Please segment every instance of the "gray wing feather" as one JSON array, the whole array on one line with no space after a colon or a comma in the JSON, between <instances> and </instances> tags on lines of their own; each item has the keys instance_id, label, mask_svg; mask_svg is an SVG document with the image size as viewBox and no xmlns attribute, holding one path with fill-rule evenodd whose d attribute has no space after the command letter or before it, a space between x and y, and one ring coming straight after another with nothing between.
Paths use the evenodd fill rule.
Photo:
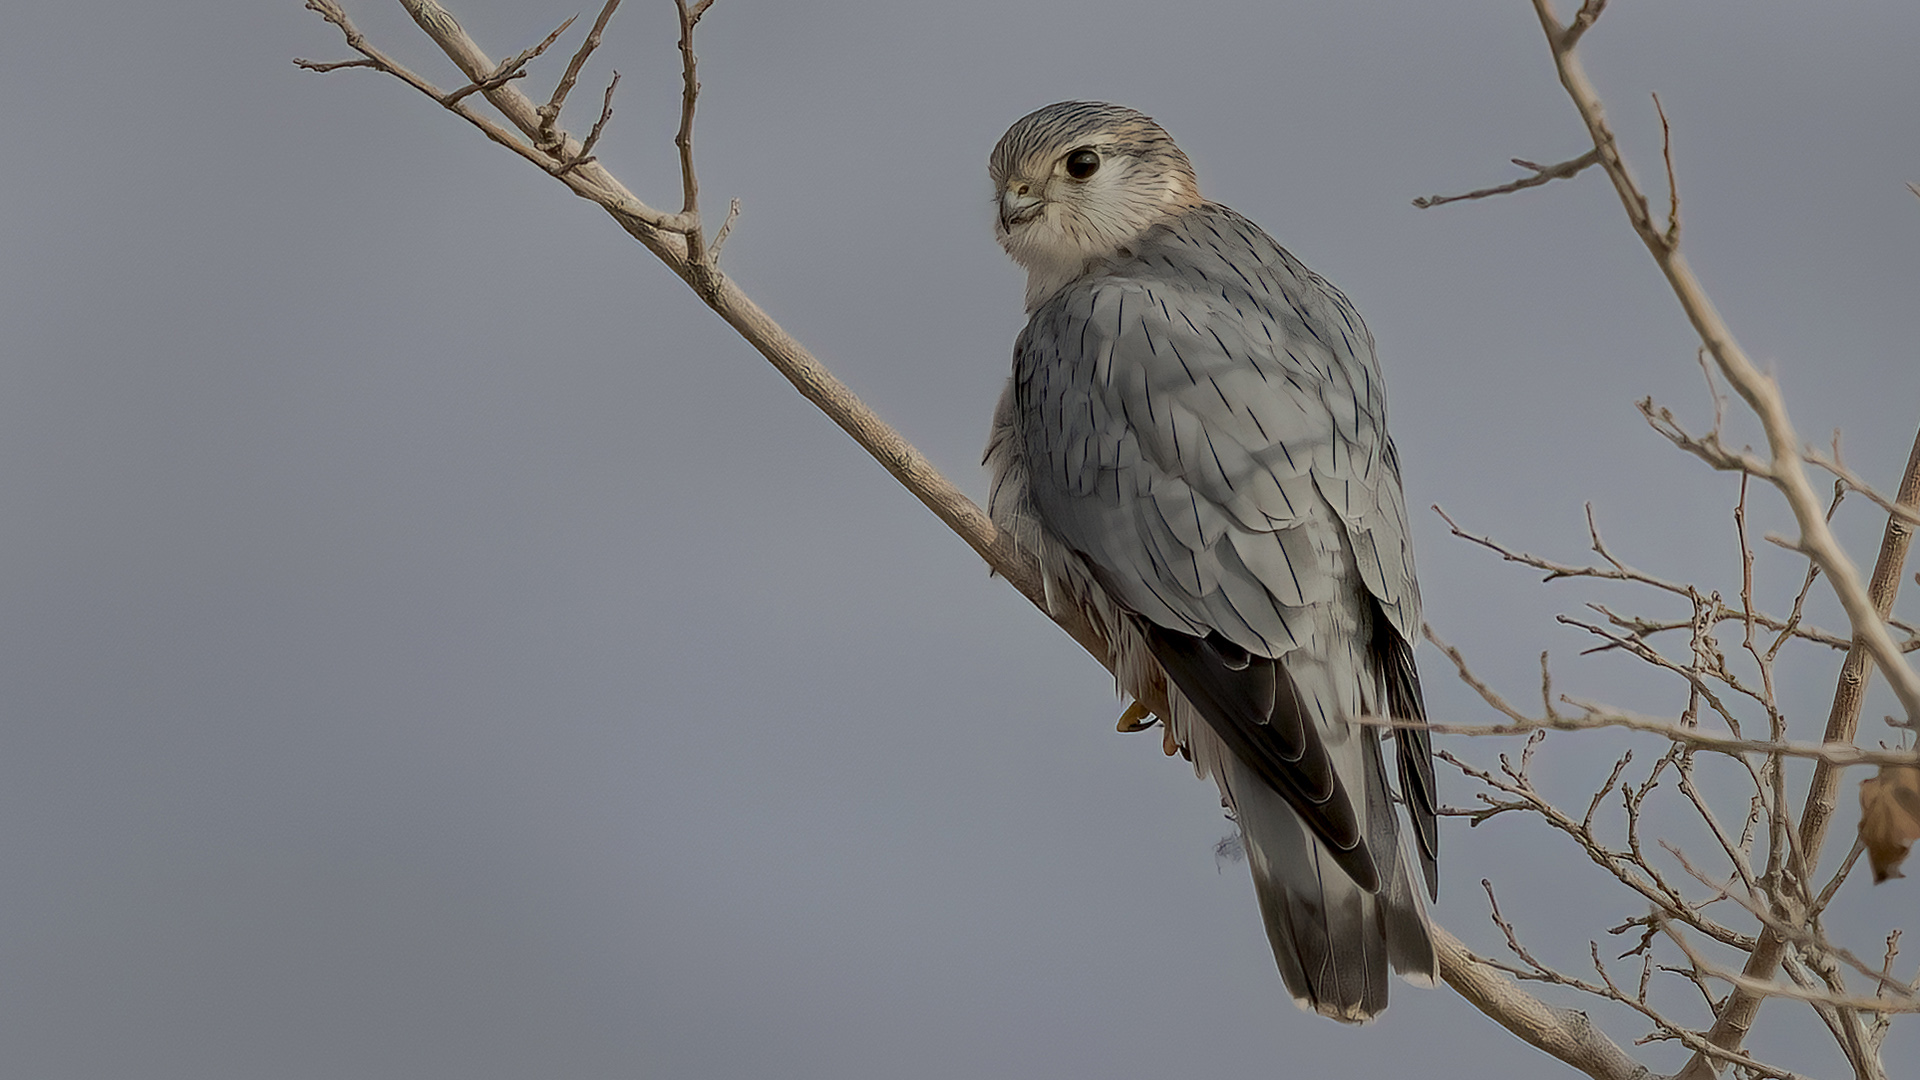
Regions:
<instances>
[{"instance_id":1,"label":"gray wing feather","mask_svg":"<svg viewBox=\"0 0 1920 1080\"><path fill-rule=\"evenodd\" d=\"M1242 647L1265 655L1298 638L1287 629L1288 610L1328 600L1336 583L1323 572L1328 552L1299 526L1330 511L1343 525L1364 581L1401 637L1413 642L1420 618L1402 499L1385 434L1385 402L1369 336L1345 299L1239 216L1216 206L1180 219L1186 228L1151 232L1126 274L1111 272L1064 291L1034 314L1017 350L1015 378L1039 515L1067 545L1114 572L1122 603L1159 623L1198 633L1218 629ZM1222 597L1223 560L1252 573L1266 601L1241 590L1234 605ZM1247 624L1231 634L1216 619Z\"/></svg>"}]
</instances>

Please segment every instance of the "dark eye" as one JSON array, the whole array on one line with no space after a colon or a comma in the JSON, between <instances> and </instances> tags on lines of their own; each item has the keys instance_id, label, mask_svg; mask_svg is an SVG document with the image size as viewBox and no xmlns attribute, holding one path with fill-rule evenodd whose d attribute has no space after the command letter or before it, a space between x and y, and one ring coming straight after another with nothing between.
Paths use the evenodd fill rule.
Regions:
<instances>
[{"instance_id":1,"label":"dark eye","mask_svg":"<svg viewBox=\"0 0 1920 1080\"><path fill-rule=\"evenodd\" d=\"M1084 149L1075 151L1066 158L1066 170L1069 176L1077 180L1085 180L1096 172L1100 164L1100 158L1096 152Z\"/></svg>"}]
</instances>

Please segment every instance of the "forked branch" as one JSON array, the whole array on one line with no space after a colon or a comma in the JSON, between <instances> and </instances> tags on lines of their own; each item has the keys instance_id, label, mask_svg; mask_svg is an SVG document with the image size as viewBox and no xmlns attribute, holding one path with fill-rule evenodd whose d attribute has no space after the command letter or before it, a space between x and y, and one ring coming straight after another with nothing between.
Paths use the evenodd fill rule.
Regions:
<instances>
[{"instance_id":1,"label":"forked branch","mask_svg":"<svg viewBox=\"0 0 1920 1080\"><path fill-rule=\"evenodd\" d=\"M1590 1L1576 17L1575 29L1563 25L1553 11L1552 0L1532 0L1562 84L1583 119L1602 166L1614 184L1630 223L1667 279L1678 302L1725 379L1761 421L1771 455L1763 471L1754 472L1774 485L1784 496L1801 531L1796 544L1818 564L1847 615L1855 635L1883 672L1901 705L1907 725L1920 727L1920 675L1904 660L1885 623L1885 613L1877 611L1858 572L1825 522L1822 500L1815 494L1802 460L1803 445L1792 424L1776 382L1753 365L1697 279L1679 248L1677 228L1665 229L1653 218L1647 199L1628 169L1601 103L1574 49L1579 38L1598 16L1600 5Z\"/></svg>"}]
</instances>

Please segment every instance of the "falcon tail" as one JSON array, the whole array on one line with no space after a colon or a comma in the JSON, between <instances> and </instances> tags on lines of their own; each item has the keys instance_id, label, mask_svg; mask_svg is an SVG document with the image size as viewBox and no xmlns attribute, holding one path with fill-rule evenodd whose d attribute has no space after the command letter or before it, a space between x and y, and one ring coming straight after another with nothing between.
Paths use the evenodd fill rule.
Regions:
<instances>
[{"instance_id":1,"label":"falcon tail","mask_svg":"<svg viewBox=\"0 0 1920 1080\"><path fill-rule=\"evenodd\" d=\"M1226 643L1146 627L1146 645L1171 679L1175 736L1191 751L1196 767L1214 777L1240 828L1268 937L1284 984L1300 1006L1349 1023L1369 1019L1387 1006L1391 969L1417 984L1432 985L1438 967L1424 908L1403 844L1377 732L1348 723L1344 714L1358 710L1352 688L1371 670L1390 708L1404 708L1407 686L1379 673L1372 656L1354 666L1301 659L1293 673L1280 661L1246 654ZM1431 802L1431 774L1415 770L1410 795L1416 804ZM1422 832L1416 807L1415 840L1427 865L1431 839ZM1332 705L1336 712L1332 723L1316 722Z\"/></svg>"},{"instance_id":2,"label":"falcon tail","mask_svg":"<svg viewBox=\"0 0 1920 1080\"><path fill-rule=\"evenodd\" d=\"M1422 901L1394 833L1393 810L1386 788L1378 739L1367 734L1355 739L1367 760L1368 840L1382 866L1383 887L1374 893L1361 888L1333 862L1324 844L1311 834L1287 804L1234 758L1226 764L1224 784L1240 827L1266 931L1285 986L1300 1006L1348 1023L1368 1020L1388 1006L1390 969L1419 984L1432 986L1438 967Z\"/></svg>"}]
</instances>

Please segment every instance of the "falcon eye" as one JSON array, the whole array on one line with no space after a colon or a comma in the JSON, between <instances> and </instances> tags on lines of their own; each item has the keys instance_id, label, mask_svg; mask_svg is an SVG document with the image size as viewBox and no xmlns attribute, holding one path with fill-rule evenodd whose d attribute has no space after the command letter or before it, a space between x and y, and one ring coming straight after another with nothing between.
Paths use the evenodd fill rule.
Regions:
<instances>
[{"instance_id":1,"label":"falcon eye","mask_svg":"<svg viewBox=\"0 0 1920 1080\"><path fill-rule=\"evenodd\" d=\"M1100 157L1095 151L1082 149L1075 151L1066 157L1066 170L1069 176L1077 180L1085 180L1096 172L1100 164Z\"/></svg>"}]
</instances>

